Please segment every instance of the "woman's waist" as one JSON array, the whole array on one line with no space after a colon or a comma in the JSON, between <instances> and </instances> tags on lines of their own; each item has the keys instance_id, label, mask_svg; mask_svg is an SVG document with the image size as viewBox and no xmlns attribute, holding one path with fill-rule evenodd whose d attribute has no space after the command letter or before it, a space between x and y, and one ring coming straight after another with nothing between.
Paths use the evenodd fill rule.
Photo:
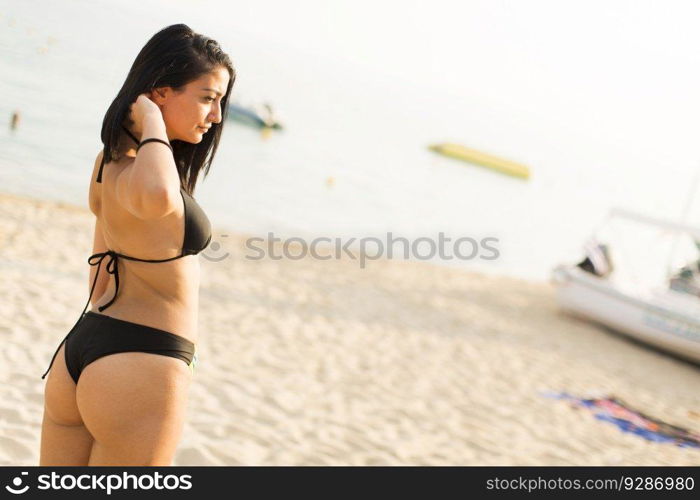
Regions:
<instances>
[{"instance_id":1,"label":"woman's waist","mask_svg":"<svg viewBox=\"0 0 700 500\"><path fill-rule=\"evenodd\" d=\"M113 291L109 289L97 300L92 301L92 307L87 309L95 313L167 331L186 338L196 344L198 316L198 298L197 293L170 294L166 297L159 293L140 290L124 290L120 287L118 295L108 307L101 311L97 308L108 303L113 295Z\"/></svg>"},{"instance_id":2,"label":"woman's waist","mask_svg":"<svg viewBox=\"0 0 700 500\"><path fill-rule=\"evenodd\" d=\"M176 261L160 263L151 263L119 261L118 265L112 269L108 267L100 271L100 277L107 291L113 292L118 289L119 293L126 292L136 294L147 299L152 296L160 296L163 300L177 301L197 293L199 287L200 275L199 260L184 258Z\"/></svg>"}]
</instances>

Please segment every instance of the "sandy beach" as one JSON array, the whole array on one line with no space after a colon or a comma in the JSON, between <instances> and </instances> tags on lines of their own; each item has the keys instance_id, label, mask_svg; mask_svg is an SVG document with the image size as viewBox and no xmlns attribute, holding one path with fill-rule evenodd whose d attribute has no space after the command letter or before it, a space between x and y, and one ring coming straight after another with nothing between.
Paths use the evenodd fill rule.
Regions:
<instances>
[{"instance_id":1,"label":"sandy beach","mask_svg":"<svg viewBox=\"0 0 700 500\"><path fill-rule=\"evenodd\" d=\"M209 256L230 254L218 262L201 257L202 275L198 363L190 395L187 421L174 465L668 465L700 465L700 450L650 442L597 419L589 412L543 394L565 391L580 396L615 395L641 411L674 424L700 431L700 369L558 312L551 285L469 272L415 262L375 260L362 270L354 260L247 260L244 236L219 227L213 234L222 247ZM55 349L79 315L89 293L87 257L91 254L93 216L87 209L8 195L0 197L0 465L38 465L44 381L40 379Z\"/></svg>"}]
</instances>

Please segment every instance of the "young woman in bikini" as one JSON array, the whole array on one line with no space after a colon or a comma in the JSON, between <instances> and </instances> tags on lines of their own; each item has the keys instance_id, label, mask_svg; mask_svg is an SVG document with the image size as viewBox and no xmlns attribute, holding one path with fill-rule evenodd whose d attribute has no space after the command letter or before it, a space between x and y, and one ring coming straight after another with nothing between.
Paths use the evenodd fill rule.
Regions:
<instances>
[{"instance_id":1,"label":"young woman in bikini","mask_svg":"<svg viewBox=\"0 0 700 500\"><path fill-rule=\"evenodd\" d=\"M104 147L95 160L88 203L96 218L93 253L90 259L90 296L81 316L58 348L47 370L40 456L40 466L106 466L171 465L182 430L197 341L199 266L197 255L212 239L209 220L192 196L201 171L206 176L217 149L235 73L231 60L214 41L181 24L167 27L154 35L140 51L119 93L104 116L101 137Z\"/></svg>"}]
</instances>

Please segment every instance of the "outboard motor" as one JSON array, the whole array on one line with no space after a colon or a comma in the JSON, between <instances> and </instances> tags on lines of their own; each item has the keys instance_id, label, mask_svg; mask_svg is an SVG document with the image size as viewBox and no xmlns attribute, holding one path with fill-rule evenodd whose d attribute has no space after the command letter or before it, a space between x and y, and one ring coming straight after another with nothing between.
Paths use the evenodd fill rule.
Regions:
<instances>
[{"instance_id":1,"label":"outboard motor","mask_svg":"<svg viewBox=\"0 0 700 500\"><path fill-rule=\"evenodd\" d=\"M591 241L585 245L585 259L576 265L585 271L595 275L599 277L604 278L610 275L614 269L612 263L609 250L607 245Z\"/></svg>"}]
</instances>

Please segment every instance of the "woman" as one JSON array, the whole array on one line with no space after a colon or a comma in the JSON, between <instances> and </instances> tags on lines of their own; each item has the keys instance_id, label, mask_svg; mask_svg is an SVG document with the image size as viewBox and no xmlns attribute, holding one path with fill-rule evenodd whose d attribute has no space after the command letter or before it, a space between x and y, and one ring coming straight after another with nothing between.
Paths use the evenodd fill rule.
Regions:
<instances>
[{"instance_id":1,"label":"woman","mask_svg":"<svg viewBox=\"0 0 700 500\"><path fill-rule=\"evenodd\" d=\"M199 265L196 255L208 245L212 232L207 218L192 196L200 171L206 175L217 149L235 73L231 61L216 42L179 23L161 30L140 50L122 88L104 116L101 135L104 148L95 160L88 204L96 217L93 254L90 258L90 296L81 317L58 348L48 369L39 465L60 466L90 466L171 465L182 429L197 337Z\"/></svg>"}]
</instances>

